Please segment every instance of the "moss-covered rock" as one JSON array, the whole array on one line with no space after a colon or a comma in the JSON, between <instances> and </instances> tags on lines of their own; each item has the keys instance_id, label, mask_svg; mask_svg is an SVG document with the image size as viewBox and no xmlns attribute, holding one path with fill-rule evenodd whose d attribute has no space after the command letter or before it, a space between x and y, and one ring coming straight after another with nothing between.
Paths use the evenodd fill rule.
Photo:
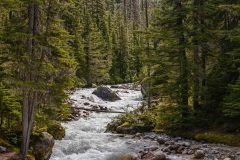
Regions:
<instances>
[{"instance_id":1,"label":"moss-covered rock","mask_svg":"<svg viewBox=\"0 0 240 160\"><path fill-rule=\"evenodd\" d=\"M55 122L51 124L48 126L47 132L51 134L54 138L54 139L58 140L62 140L60 139L64 138L65 134L65 130L62 125L58 122Z\"/></svg>"},{"instance_id":2,"label":"moss-covered rock","mask_svg":"<svg viewBox=\"0 0 240 160\"><path fill-rule=\"evenodd\" d=\"M52 153L52 149L54 145L54 139L52 135L46 132L41 133L38 137L36 135L33 139L32 146L33 149L32 152L35 157L36 160L48 160L50 157Z\"/></svg>"}]
</instances>

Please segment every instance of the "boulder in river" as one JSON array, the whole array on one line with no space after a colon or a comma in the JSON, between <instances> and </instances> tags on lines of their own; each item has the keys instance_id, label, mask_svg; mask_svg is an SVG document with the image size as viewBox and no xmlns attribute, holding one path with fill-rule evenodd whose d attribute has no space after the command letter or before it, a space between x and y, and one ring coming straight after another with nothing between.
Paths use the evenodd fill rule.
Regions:
<instances>
[{"instance_id":1,"label":"boulder in river","mask_svg":"<svg viewBox=\"0 0 240 160\"><path fill-rule=\"evenodd\" d=\"M167 160L167 158L165 154L160 150L158 150L154 152L150 152L143 156L143 160Z\"/></svg>"},{"instance_id":2,"label":"boulder in river","mask_svg":"<svg viewBox=\"0 0 240 160\"><path fill-rule=\"evenodd\" d=\"M133 152L134 153L129 153L122 158L122 160L139 160L139 158L138 154L137 154Z\"/></svg>"},{"instance_id":3,"label":"boulder in river","mask_svg":"<svg viewBox=\"0 0 240 160\"><path fill-rule=\"evenodd\" d=\"M100 98L107 101L113 101L111 102L115 101L120 100L122 99L113 91L109 88L105 86L101 86L99 87L95 90L94 90L93 94L94 94Z\"/></svg>"},{"instance_id":4,"label":"boulder in river","mask_svg":"<svg viewBox=\"0 0 240 160\"><path fill-rule=\"evenodd\" d=\"M52 135L46 132L44 132L40 134L39 137L36 138L33 143L33 155L34 155L36 160L49 160L52 153L52 149L54 145L54 139Z\"/></svg>"},{"instance_id":5,"label":"boulder in river","mask_svg":"<svg viewBox=\"0 0 240 160\"><path fill-rule=\"evenodd\" d=\"M199 159L203 159L205 156L205 154L203 150L196 150L194 154L194 158Z\"/></svg>"}]
</instances>

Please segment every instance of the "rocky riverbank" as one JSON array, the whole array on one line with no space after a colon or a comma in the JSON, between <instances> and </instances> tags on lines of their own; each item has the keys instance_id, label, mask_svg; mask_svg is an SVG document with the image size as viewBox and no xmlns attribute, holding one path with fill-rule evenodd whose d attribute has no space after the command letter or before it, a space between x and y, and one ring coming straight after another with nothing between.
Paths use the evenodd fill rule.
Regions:
<instances>
[{"instance_id":1,"label":"rocky riverbank","mask_svg":"<svg viewBox=\"0 0 240 160\"><path fill-rule=\"evenodd\" d=\"M194 140L185 139L180 137L173 138L164 134L148 133L138 133L134 135L132 135L132 138L144 141L147 139L152 141L154 145L150 146L145 146L143 149L137 150L135 152L127 154L125 157L125 160L166 160L171 159L171 155L174 156L178 156L183 157L180 159L189 160L193 159L216 160L240 160L240 148L238 147L231 147L226 145L220 144L212 144L194 141Z\"/></svg>"}]
</instances>

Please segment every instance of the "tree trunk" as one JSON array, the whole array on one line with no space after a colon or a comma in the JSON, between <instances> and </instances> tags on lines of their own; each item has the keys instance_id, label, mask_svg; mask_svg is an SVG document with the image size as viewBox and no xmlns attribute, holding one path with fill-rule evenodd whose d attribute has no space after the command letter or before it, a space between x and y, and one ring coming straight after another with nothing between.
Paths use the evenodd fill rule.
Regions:
<instances>
[{"instance_id":1,"label":"tree trunk","mask_svg":"<svg viewBox=\"0 0 240 160\"><path fill-rule=\"evenodd\" d=\"M181 30L179 35L180 35L178 39L179 47L179 51L178 49L179 54L180 66L180 78L179 76L180 82L180 104L182 111L182 117L187 117L188 115L188 103L189 91L188 76L189 78L188 71L188 67L186 53L185 48L184 46L186 42L185 41L184 31L182 30ZM176 9L178 13L177 24L178 27L181 28L183 27L183 20L184 18L182 14L181 13L182 7L182 3L181 1L177 1L176 4Z\"/></svg>"},{"instance_id":2,"label":"tree trunk","mask_svg":"<svg viewBox=\"0 0 240 160\"><path fill-rule=\"evenodd\" d=\"M201 56L202 64L202 94L201 92L202 96L201 95L202 102L202 107L205 108L206 108L206 48L205 50L204 46L202 46L202 52Z\"/></svg>"},{"instance_id":3,"label":"tree trunk","mask_svg":"<svg viewBox=\"0 0 240 160\"><path fill-rule=\"evenodd\" d=\"M196 112L199 108L199 75L199 49L198 34L198 24L199 26L198 19L199 14L198 11L198 4L199 4L198 0L194 0L193 5L196 8L193 11L193 28L194 32L193 39L193 47L194 71L194 82L193 99L193 107Z\"/></svg>"},{"instance_id":4,"label":"tree trunk","mask_svg":"<svg viewBox=\"0 0 240 160\"><path fill-rule=\"evenodd\" d=\"M21 151L22 159L25 160L26 158L29 147L31 132L33 127L34 117L34 111L36 104L37 99L37 94L30 88L32 87L24 87L23 90L23 97L22 118L22 130L23 138L22 142ZM36 53L35 46L36 45L35 36L38 31L38 27L39 9L38 5L33 3L30 3L28 9L28 22L29 28L28 33L30 37L28 41L28 50L31 57L29 60L28 66L29 68L25 70L25 78L26 82L32 81L34 80L34 76L32 70L34 69L35 63L34 65L35 55L35 51Z\"/></svg>"},{"instance_id":5,"label":"tree trunk","mask_svg":"<svg viewBox=\"0 0 240 160\"><path fill-rule=\"evenodd\" d=\"M92 75L91 71L90 58L90 44L89 40L90 42L90 38L89 36L91 35L87 35L85 47L85 52L86 68L86 75L87 87L92 87Z\"/></svg>"},{"instance_id":6,"label":"tree trunk","mask_svg":"<svg viewBox=\"0 0 240 160\"><path fill-rule=\"evenodd\" d=\"M124 0L124 2L123 6L124 4L123 9L124 19L125 25L127 22L127 4L126 0Z\"/></svg>"},{"instance_id":7,"label":"tree trunk","mask_svg":"<svg viewBox=\"0 0 240 160\"><path fill-rule=\"evenodd\" d=\"M4 117L3 108L3 100L1 96L0 101L0 119L1 117L0 124L0 131L2 129Z\"/></svg>"},{"instance_id":8,"label":"tree trunk","mask_svg":"<svg viewBox=\"0 0 240 160\"><path fill-rule=\"evenodd\" d=\"M202 107L203 109L206 108L207 99L206 92L206 60L207 48L206 50L207 44L203 43L201 45L201 52L202 52L201 56L202 66L201 65L202 69L202 78L201 76L202 84L202 88L201 95ZM204 14L203 12L205 11L201 11L200 19L201 21L201 27L202 25L201 32L203 34L205 34L204 23ZM200 0L200 2L201 8L202 8L205 2L205 0Z\"/></svg>"},{"instance_id":9,"label":"tree trunk","mask_svg":"<svg viewBox=\"0 0 240 160\"><path fill-rule=\"evenodd\" d=\"M148 61L147 68L148 84L148 89L147 94L148 92L147 100L148 104L148 108L151 108L151 67L149 62ZM148 31L149 26L149 22L148 7L148 0L145 0L145 10L146 30ZM149 38L147 38L147 57L149 60L150 56L150 45Z\"/></svg>"}]
</instances>

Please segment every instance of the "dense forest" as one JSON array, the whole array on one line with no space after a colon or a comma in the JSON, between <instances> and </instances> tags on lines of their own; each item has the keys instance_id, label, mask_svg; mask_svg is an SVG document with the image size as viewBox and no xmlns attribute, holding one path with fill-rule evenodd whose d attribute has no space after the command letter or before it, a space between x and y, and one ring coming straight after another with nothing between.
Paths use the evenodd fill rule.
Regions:
<instances>
[{"instance_id":1,"label":"dense forest","mask_svg":"<svg viewBox=\"0 0 240 160\"><path fill-rule=\"evenodd\" d=\"M216 141L223 134L224 143L239 145L240 117L240 0L234 0L81 0L0 0L0 145L8 146L17 152L21 153L21 159L25 159L28 154L32 155L31 140L40 133L46 131L55 135L54 128L67 118L71 111L71 107L67 100L69 91L79 87L93 87L103 84L135 83L141 85L145 100L145 104L138 110L122 116L118 118L119 123L126 123L137 126L145 126L153 131L192 137L194 133L199 137L208 139L207 135L197 134L209 130L209 136Z\"/></svg>"}]
</instances>

